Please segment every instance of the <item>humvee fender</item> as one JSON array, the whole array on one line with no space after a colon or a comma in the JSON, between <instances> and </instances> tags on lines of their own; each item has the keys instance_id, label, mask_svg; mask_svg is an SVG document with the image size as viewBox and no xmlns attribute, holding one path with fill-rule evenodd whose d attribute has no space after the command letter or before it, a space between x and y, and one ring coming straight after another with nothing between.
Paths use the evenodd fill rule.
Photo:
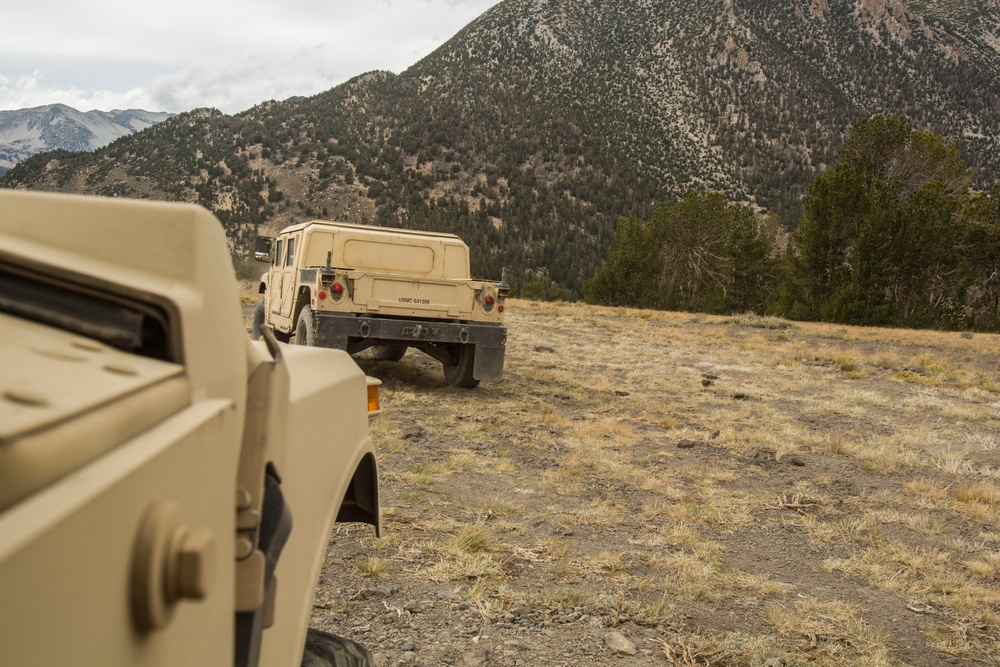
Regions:
<instances>
[{"instance_id":1,"label":"humvee fender","mask_svg":"<svg viewBox=\"0 0 1000 667\"><path fill-rule=\"evenodd\" d=\"M283 346L265 331L263 341L251 342L245 333L225 236L214 216L197 206L0 191L0 345L5 365L0 377L0 641L5 665L291 665L301 661L316 582L334 521L363 521L380 526L375 454L368 434L367 379L345 352Z\"/></svg>"}]
</instances>

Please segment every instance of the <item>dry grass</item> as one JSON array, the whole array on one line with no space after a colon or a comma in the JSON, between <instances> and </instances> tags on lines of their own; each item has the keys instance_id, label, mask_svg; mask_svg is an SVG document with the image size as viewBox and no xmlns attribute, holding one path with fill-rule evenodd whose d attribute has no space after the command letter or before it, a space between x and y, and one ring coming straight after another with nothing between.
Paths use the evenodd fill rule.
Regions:
<instances>
[{"instance_id":1,"label":"dry grass","mask_svg":"<svg viewBox=\"0 0 1000 667\"><path fill-rule=\"evenodd\" d=\"M371 557L356 562L355 567L359 574L368 577L380 577L388 573L392 567L391 562L387 559L376 557Z\"/></svg>"},{"instance_id":2,"label":"dry grass","mask_svg":"<svg viewBox=\"0 0 1000 667\"><path fill-rule=\"evenodd\" d=\"M602 627L624 628L669 665L762 665L772 657L793 665L935 665L960 657L989 664L999 652L1000 562L1000 399L999 336L793 324L749 315L734 318L512 301L509 310L506 379L469 392L444 387L437 364L412 351L400 364L368 363L363 368L384 380L383 413L373 422L372 435L380 454L388 537L367 546L392 567L382 573L410 597L432 596L436 585L459 591L476 616L504 633L503 619L515 604L530 606L538 624L576 609ZM547 642L579 626L557 624ZM427 438L403 438L417 425L428 433ZM581 626L573 646L599 626Z\"/></svg>"},{"instance_id":3,"label":"dry grass","mask_svg":"<svg viewBox=\"0 0 1000 667\"><path fill-rule=\"evenodd\" d=\"M864 609L838 600L825 601L799 600L790 605L775 605L767 612L767 618L780 636L788 638L799 653L809 656L809 663L824 665L891 665L896 663L891 657L890 636L864 620Z\"/></svg>"}]
</instances>

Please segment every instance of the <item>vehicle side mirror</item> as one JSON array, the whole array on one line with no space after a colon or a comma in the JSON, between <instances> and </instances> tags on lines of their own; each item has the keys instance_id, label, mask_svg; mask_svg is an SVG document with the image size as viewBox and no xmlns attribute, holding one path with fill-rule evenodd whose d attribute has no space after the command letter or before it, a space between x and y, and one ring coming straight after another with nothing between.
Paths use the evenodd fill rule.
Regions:
<instances>
[{"instance_id":1,"label":"vehicle side mirror","mask_svg":"<svg viewBox=\"0 0 1000 667\"><path fill-rule=\"evenodd\" d=\"M271 253L274 239L272 237L262 236L256 237L254 259L261 262L271 262Z\"/></svg>"}]
</instances>

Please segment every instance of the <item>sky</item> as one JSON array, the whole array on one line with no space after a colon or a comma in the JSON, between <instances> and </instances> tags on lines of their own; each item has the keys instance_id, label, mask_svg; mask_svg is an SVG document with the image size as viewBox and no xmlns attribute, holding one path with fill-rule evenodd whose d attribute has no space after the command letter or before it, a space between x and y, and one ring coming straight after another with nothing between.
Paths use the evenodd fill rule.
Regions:
<instances>
[{"instance_id":1,"label":"sky","mask_svg":"<svg viewBox=\"0 0 1000 667\"><path fill-rule=\"evenodd\" d=\"M499 0L175 0L153 3L118 0L38 0L5 4L3 12L4 35L0 43L0 111L62 103L82 111L132 109L178 113L201 107L213 107L231 115L264 101L319 93L372 69L401 72L438 47Z\"/></svg>"}]
</instances>

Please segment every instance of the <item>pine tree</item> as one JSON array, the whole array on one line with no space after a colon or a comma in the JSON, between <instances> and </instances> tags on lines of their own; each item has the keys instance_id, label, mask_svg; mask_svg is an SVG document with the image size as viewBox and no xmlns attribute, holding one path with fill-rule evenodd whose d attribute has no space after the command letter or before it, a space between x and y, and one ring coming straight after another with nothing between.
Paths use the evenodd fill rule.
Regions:
<instances>
[{"instance_id":1,"label":"pine tree","mask_svg":"<svg viewBox=\"0 0 1000 667\"><path fill-rule=\"evenodd\" d=\"M782 309L789 317L868 325L955 326L953 312L964 299L968 281L963 255L969 230L960 223L972 177L954 145L931 133L915 131L903 117L887 118L876 116L854 123L835 167L814 180L805 203L805 218L792 237L788 255L788 274L783 290Z\"/></svg>"},{"instance_id":2,"label":"pine tree","mask_svg":"<svg viewBox=\"0 0 1000 667\"><path fill-rule=\"evenodd\" d=\"M620 220L608 258L584 288L585 299L590 303L701 312L726 313L768 309L776 282L776 224L774 219L760 219L749 209L729 203L722 194L697 192L670 206L658 203L647 222L631 217Z\"/></svg>"}]
</instances>

